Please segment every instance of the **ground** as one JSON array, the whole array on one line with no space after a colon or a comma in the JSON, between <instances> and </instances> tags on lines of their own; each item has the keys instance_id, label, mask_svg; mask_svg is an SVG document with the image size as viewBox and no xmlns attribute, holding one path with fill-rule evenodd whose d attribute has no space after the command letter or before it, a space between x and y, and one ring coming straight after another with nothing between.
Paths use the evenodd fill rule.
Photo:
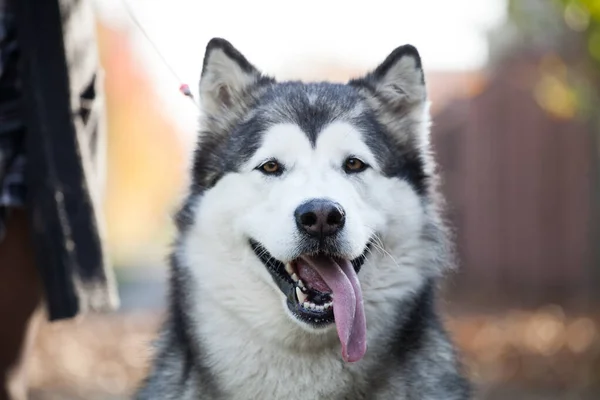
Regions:
<instances>
[{"instance_id":1,"label":"ground","mask_svg":"<svg viewBox=\"0 0 600 400\"><path fill-rule=\"evenodd\" d=\"M533 311L511 311L494 315L484 314L456 315L449 317L446 322L462 354L467 371L479 388L479 398L492 400L509 399L582 399L600 399L600 318L581 315L566 316L560 307L550 306ZM32 400L112 400L128 398L145 374L151 354L150 344L163 316L159 311L145 311L106 315L91 315L77 320L43 325L32 360Z\"/></svg>"}]
</instances>

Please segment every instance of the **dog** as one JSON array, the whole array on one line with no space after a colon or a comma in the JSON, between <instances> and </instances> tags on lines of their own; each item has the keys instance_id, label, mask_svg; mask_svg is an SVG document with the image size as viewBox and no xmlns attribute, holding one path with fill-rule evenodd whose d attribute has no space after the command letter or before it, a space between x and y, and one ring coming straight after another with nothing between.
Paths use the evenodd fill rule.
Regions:
<instances>
[{"instance_id":1,"label":"dog","mask_svg":"<svg viewBox=\"0 0 600 400\"><path fill-rule=\"evenodd\" d=\"M422 399L457 400L470 398L470 385L435 308L436 289L443 273L453 266L451 239L442 215L443 204L429 138L429 106L421 60L417 49L409 44L396 48L374 71L345 84L325 83L280 82L263 74L225 39L213 38L206 47L199 88L202 113L200 131L192 165L189 192L175 219L178 233L171 252L170 305L149 374L137 392L136 399L210 399L219 400L294 399L361 400Z\"/></svg>"}]
</instances>

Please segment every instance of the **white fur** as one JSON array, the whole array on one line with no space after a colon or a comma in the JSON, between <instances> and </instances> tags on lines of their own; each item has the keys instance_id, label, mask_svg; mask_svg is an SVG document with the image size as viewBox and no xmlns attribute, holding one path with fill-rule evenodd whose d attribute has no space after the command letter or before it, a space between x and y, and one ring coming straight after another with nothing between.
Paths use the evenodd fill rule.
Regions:
<instances>
[{"instance_id":1,"label":"white fur","mask_svg":"<svg viewBox=\"0 0 600 400\"><path fill-rule=\"evenodd\" d=\"M295 258L296 225L293 214L298 205L309 198L329 198L343 205L347 216L344 239L347 258L360 256L372 233L378 233L378 242L384 249L375 248L359 274L364 297L368 331L368 343L377 343L376 338L382 336L397 303L422 281L424 274L421 268L427 258L420 239L426 216L419 198L407 182L384 177L375 157L364 142L359 131L349 123L334 122L321 132L314 149L298 126L291 124L277 124L266 131L261 147L239 173L228 174L202 197L195 212L194 224L181 245L183 265L189 266L199 291L195 300L198 336L202 339L209 363L223 387L230 388L230 399L303 399L326 398L354 379L351 370L366 368L376 361L375 350L368 349L364 360L350 366L342 364L339 340L333 328L313 332L289 315L283 295L264 266L247 244L250 237L262 243L273 256L283 261ZM264 176L254 168L273 156L285 165L286 172L278 177ZM348 175L341 168L348 156L358 157L373 167L360 174ZM320 371L318 381L311 377L311 370ZM268 365L267 370L256 365Z\"/></svg>"}]
</instances>

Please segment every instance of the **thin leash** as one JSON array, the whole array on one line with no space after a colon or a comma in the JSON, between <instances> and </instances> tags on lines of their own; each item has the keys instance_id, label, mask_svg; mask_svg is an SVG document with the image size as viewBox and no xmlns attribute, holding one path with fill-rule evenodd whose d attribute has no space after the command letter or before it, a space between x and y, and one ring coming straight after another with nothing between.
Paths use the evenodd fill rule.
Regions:
<instances>
[{"instance_id":1,"label":"thin leash","mask_svg":"<svg viewBox=\"0 0 600 400\"><path fill-rule=\"evenodd\" d=\"M127 0L121 0L128 14L131 19L147 40L152 46L157 55L160 57L163 63L171 73L174 78L180 83L179 90L183 95L189 98L194 104L197 108L201 108L200 107L190 90L189 86L182 81L179 76L174 69L168 62L136 17L133 11L128 4Z\"/></svg>"}]
</instances>

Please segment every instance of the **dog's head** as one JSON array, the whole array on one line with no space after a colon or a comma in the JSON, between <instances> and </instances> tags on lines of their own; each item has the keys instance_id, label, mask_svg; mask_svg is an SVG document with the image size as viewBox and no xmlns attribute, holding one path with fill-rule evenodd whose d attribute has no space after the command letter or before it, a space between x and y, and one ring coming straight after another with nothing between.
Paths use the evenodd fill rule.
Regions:
<instances>
[{"instance_id":1,"label":"dog's head","mask_svg":"<svg viewBox=\"0 0 600 400\"><path fill-rule=\"evenodd\" d=\"M413 46L400 46L372 72L347 84L279 82L262 74L224 39L213 39L207 46L200 84L200 97L203 114L199 145L194 162L191 194L180 220L180 229L195 232L188 236L187 247L202 249L220 255L207 262L206 253L198 263L214 264L204 277L225 276L240 298L258 307L267 307L273 293L284 300L284 307L277 305L278 313L288 313L301 326L315 331L335 323L342 344L344 358L349 361L359 360L365 352L366 332L362 292L369 290L359 273L364 262L378 255L392 265L389 272L381 271L380 282L370 277L370 286L392 287L403 269L418 269L418 265L402 265L403 258L417 250L436 216L432 199L432 164L429 154L427 97L419 54ZM407 264L419 264L414 255Z\"/></svg>"}]
</instances>

